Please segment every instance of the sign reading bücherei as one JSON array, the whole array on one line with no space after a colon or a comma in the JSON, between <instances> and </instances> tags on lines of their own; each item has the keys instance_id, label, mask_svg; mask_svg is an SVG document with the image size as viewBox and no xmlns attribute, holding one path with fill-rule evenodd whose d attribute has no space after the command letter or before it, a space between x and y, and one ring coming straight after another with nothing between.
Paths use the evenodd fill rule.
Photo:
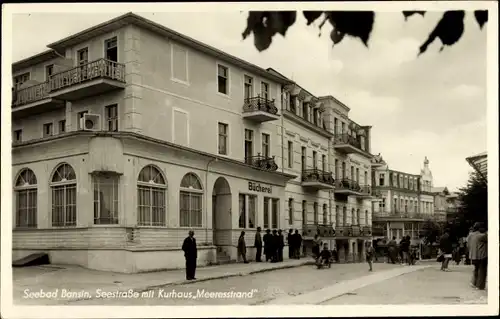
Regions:
<instances>
[{"instance_id":1,"label":"sign reading b\u00fccherei","mask_svg":"<svg viewBox=\"0 0 500 319\"><path fill-rule=\"evenodd\" d=\"M254 191L259 192L272 194L272 186L263 186L259 183L252 182L248 182L248 188L250 191Z\"/></svg>"}]
</instances>

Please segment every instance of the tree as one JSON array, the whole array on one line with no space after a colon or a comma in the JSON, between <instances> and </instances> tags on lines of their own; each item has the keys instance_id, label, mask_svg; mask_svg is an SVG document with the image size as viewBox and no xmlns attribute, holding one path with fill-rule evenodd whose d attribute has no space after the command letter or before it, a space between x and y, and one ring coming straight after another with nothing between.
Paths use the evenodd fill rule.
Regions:
<instances>
[{"instance_id":1,"label":"tree","mask_svg":"<svg viewBox=\"0 0 500 319\"><path fill-rule=\"evenodd\" d=\"M371 11L303 11L303 14L307 21L307 25L311 25L315 21L321 17L324 17L319 26L320 32L322 28L327 21L332 25L333 29L329 35L334 45L340 43L346 35L359 38L367 47L371 34L375 18L375 12ZM245 40L252 32L254 36L254 45L258 51L263 51L269 48L272 42L272 38L278 33L285 37L287 31L296 21L297 15L297 11L250 11L247 20L247 26L242 35ZM427 40L421 45L419 55L425 52L428 46L438 37L442 43L441 52L445 46L451 46L458 42L462 36L464 31L464 23L465 11L454 10L456 11L446 11L434 29L429 35ZM478 10L474 12L475 18L481 30L488 19L488 10ZM416 14L425 17L425 11L402 11L406 22L410 16Z\"/></svg>"},{"instance_id":2,"label":"tree","mask_svg":"<svg viewBox=\"0 0 500 319\"><path fill-rule=\"evenodd\" d=\"M430 219L429 219L424 222L424 223L422 227L423 231L423 240L424 244L429 245L431 245L438 242L439 239L443 232L443 225Z\"/></svg>"},{"instance_id":3,"label":"tree","mask_svg":"<svg viewBox=\"0 0 500 319\"><path fill-rule=\"evenodd\" d=\"M455 236L463 237L467 236L470 228L476 222L484 222L486 225L488 221L488 186L486 181L476 172L471 172L467 185L459 190L459 197L458 197L460 204L457 215L454 220L452 220L450 225Z\"/></svg>"}]
</instances>

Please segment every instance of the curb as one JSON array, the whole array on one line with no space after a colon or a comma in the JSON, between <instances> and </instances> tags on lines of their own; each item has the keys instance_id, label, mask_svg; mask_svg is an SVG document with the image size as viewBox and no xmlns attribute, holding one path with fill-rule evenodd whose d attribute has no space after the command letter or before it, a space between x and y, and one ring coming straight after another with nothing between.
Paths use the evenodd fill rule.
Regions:
<instances>
[{"instance_id":1,"label":"curb","mask_svg":"<svg viewBox=\"0 0 500 319\"><path fill-rule=\"evenodd\" d=\"M248 272L229 273L227 274L207 277L194 280L195 281L182 280L161 284L153 285L142 288L128 288L118 291L127 291L131 289L139 293L156 289L166 287L184 285L192 284L206 281L222 279L250 275L254 274L274 271L278 270L285 269L295 268L308 265L313 265L315 261L305 261L304 263L278 266L250 271ZM100 299L93 296L89 298L82 298L69 300L63 304L68 304L85 300Z\"/></svg>"}]
</instances>

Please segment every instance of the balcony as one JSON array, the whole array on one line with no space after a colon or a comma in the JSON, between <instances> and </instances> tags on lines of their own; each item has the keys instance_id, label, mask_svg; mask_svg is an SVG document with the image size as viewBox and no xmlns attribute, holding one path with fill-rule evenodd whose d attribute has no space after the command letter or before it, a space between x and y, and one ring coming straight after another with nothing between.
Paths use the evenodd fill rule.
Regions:
<instances>
[{"instance_id":1,"label":"balcony","mask_svg":"<svg viewBox=\"0 0 500 319\"><path fill-rule=\"evenodd\" d=\"M333 139L333 148L338 151L342 152L346 154L350 154L352 153L361 155L365 156L370 154L364 150L360 140L359 139L348 134L336 134Z\"/></svg>"},{"instance_id":2,"label":"balcony","mask_svg":"<svg viewBox=\"0 0 500 319\"><path fill-rule=\"evenodd\" d=\"M275 105L274 100L268 100L259 96L257 97L249 98L245 99L243 109L243 118L259 123L271 121L279 119L278 110Z\"/></svg>"},{"instance_id":3,"label":"balcony","mask_svg":"<svg viewBox=\"0 0 500 319\"><path fill-rule=\"evenodd\" d=\"M302 229L303 233L303 237L307 239L311 239L315 237L313 236L317 234L322 238L334 238L335 236L335 231L331 225L325 224L303 224Z\"/></svg>"},{"instance_id":4,"label":"balcony","mask_svg":"<svg viewBox=\"0 0 500 319\"><path fill-rule=\"evenodd\" d=\"M371 237L373 233L372 232L372 227L370 226L363 226L361 229L361 234L362 236L366 236Z\"/></svg>"},{"instance_id":5,"label":"balcony","mask_svg":"<svg viewBox=\"0 0 500 319\"><path fill-rule=\"evenodd\" d=\"M13 89L12 102L12 113L14 117L46 112L64 106L64 102L60 100L52 98L49 94L48 88L48 84L45 82L21 89Z\"/></svg>"},{"instance_id":6,"label":"balcony","mask_svg":"<svg viewBox=\"0 0 500 319\"><path fill-rule=\"evenodd\" d=\"M333 173L317 169L306 169L308 170L303 170L302 175L302 179L301 186L314 189L318 190L321 189L333 189L335 182L332 174Z\"/></svg>"},{"instance_id":7,"label":"balcony","mask_svg":"<svg viewBox=\"0 0 500 319\"><path fill-rule=\"evenodd\" d=\"M347 225L349 226L337 226L335 230L336 232L336 237L353 237L353 229L351 225Z\"/></svg>"},{"instance_id":8,"label":"balcony","mask_svg":"<svg viewBox=\"0 0 500 319\"><path fill-rule=\"evenodd\" d=\"M76 100L108 92L119 89L125 88L125 66L126 65L105 59L100 59L50 76L48 83L48 88L51 97L63 100Z\"/></svg>"},{"instance_id":9,"label":"balcony","mask_svg":"<svg viewBox=\"0 0 500 319\"><path fill-rule=\"evenodd\" d=\"M348 179L343 179L341 180L337 180L335 184L335 193L337 194L350 195L359 196L363 196L363 188L355 181Z\"/></svg>"},{"instance_id":10,"label":"balcony","mask_svg":"<svg viewBox=\"0 0 500 319\"><path fill-rule=\"evenodd\" d=\"M426 216L423 214L415 212L393 211L395 212L373 212L373 218L374 220L395 221L405 220L412 221L424 221Z\"/></svg>"},{"instance_id":11,"label":"balcony","mask_svg":"<svg viewBox=\"0 0 500 319\"><path fill-rule=\"evenodd\" d=\"M270 171L275 171L279 168L275 161L275 157L269 157L261 156L260 153L256 156L250 156L245 158L245 163L252 166L263 170Z\"/></svg>"}]
</instances>

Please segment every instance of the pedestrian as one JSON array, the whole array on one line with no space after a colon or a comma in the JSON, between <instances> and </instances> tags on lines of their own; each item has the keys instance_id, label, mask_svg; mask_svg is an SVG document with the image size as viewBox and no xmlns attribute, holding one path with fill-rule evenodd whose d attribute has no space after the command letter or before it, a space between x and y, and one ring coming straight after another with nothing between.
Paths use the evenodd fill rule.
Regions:
<instances>
[{"instance_id":1,"label":"pedestrian","mask_svg":"<svg viewBox=\"0 0 500 319\"><path fill-rule=\"evenodd\" d=\"M266 233L263 237L264 249L264 253L266 256L266 261L267 263L270 259L271 261L272 253L272 239L271 230L267 228Z\"/></svg>"},{"instance_id":2,"label":"pedestrian","mask_svg":"<svg viewBox=\"0 0 500 319\"><path fill-rule=\"evenodd\" d=\"M300 259L301 253L300 254L302 243L302 237L297 229L295 231L295 244L294 242L295 247L294 251L296 260L297 259Z\"/></svg>"},{"instance_id":3,"label":"pedestrian","mask_svg":"<svg viewBox=\"0 0 500 319\"><path fill-rule=\"evenodd\" d=\"M256 249L256 262L262 262L261 255L262 257L262 242L261 231L261 227L257 227L257 231L255 235L255 238L254 245Z\"/></svg>"},{"instance_id":4,"label":"pedestrian","mask_svg":"<svg viewBox=\"0 0 500 319\"><path fill-rule=\"evenodd\" d=\"M474 231L469 238L469 249L470 257L471 261L474 266L472 281L472 286L477 289L484 290L486 285L487 271L487 235L485 225L482 223L476 223L474 226Z\"/></svg>"},{"instance_id":5,"label":"pedestrian","mask_svg":"<svg viewBox=\"0 0 500 319\"><path fill-rule=\"evenodd\" d=\"M397 247L396 238L394 235L392 239L388 244L388 256L391 263L394 264L396 263L397 251Z\"/></svg>"},{"instance_id":6,"label":"pedestrian","mask_svg":"<svg viewBox=\"0 0 500 319\"><path fill-rule=\"evenodd\" d=\"M238 241L238 251L239 257L240 255L242 259L245 264L249 262L247 260L246 257L246 246L245 237L244 239L245 232L243 231L242 230Z\"/></svg>"},{"instance_id":7,"label":"pedestrian","mask_svg":"<svg viewBox=\"0 0 500 319\"><path fill-rule=\"evenodd\" d=\"M295 243L294 242L295 238L293 233L293 229L290 229L288 234L287 237L288 247L289 245L288 251L289 259L292 259L294 256Z\"/></svg>"},{"instance_id":8,"label":"pedestrian","mask_svg":"<svg viewBox=\"0 0 500 319\"><path fill-rule=\"evenodd\" d=\"M444 234L441 236L440 241L440 249L442 253L444 258L443 257L441 268L442 271L449 271L448 266L450 259L451 261L453 249L452 243L448 229L446 229Z\"/></svg>"},{"instance_id":9,"label":"pedestrian","mask_svg":"<svg viewBox=\"0 0 500 319\"><path fill-rule=\"evenodd\" d=\"M313 258L316 259L319 257L321 244L321 240L318 234L315 234L314 236L312 252L313 254Z\"/></svg>"},{"instance_id":10,"label":"pedestrian","mask_svg":"<svg viewBox=\"0 0 500 319\"><path fill-rule=\"evenodd\" d=\"M196 265L197 259L197 251L196 240L194 237L194 231L190 230L188 233L188 237L186 237L183 243L182 248L184 252L185 259L186 263L186 280L195 280Z\"/></svg>"},{"instance_id":11,"label":"pedestrian","mask_svg":"<svg viewBox=\"0 0 500 319\"><path fill-rule=\"evenodd\" d=\"M375 254L375 251L372 245L372 242L370 241L366 241L366 260L369 266L369 271L370 271L374 270L372 268L373 259Z\"/></svg>"},{"instance_id":12,"label":"pedestrian","mask_svg":"<svg viewBox=\"0 0 500 319\"><path fill-rule=\"evenodd\" d=\"M276 229L275 228L272 232L272 237L271 244L272 242L271 249L271 262L278 262L278 255L279 237Z\"/></svg>"},{"instance_id":13,"label":"pedestrian","mask_svg":"<svg viewBox=\"0 0 500 319\"><path fill-rule=\"evenodd\" d=\"M409 259L409 250L411 241L409 236L404 236L400 243L400 245L402 253L402 264L410 264Z\"/></svg>"},{"instance_id":14,"label":"pedestrian","mask_svg":"<svg viewBox=\"0 0 500 319\"><path fill-rule=\"evenodd\" d=\"M282 262L283 260L283 252L285 244L284 240L284 236L281 229L279 229L278 232L278 243L277 252L278 262Z\"/></svg>"}]
</instances>

